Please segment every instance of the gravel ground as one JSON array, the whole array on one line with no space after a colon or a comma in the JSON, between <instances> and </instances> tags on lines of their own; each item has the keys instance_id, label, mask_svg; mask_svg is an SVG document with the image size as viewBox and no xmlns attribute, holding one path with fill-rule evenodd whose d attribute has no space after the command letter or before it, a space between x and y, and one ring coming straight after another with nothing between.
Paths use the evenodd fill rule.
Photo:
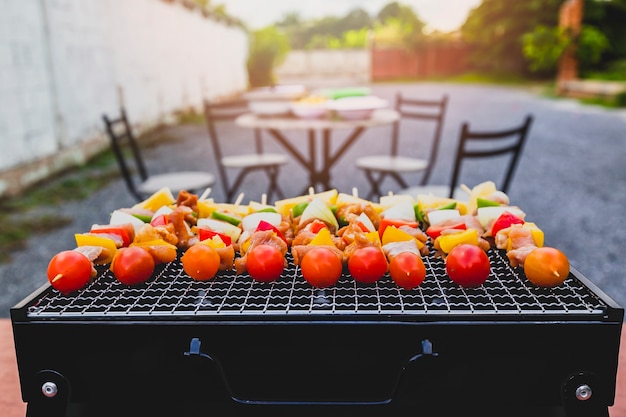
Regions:
<instances>
[{"instance_id":1,"label":"gravel ground","mask_svg":"<svg viewBox=\"0 0 626 417\"><path fill-rule=\"evenodd\" d=\"M436 83L405 83L399 84L378 84L371 86L375 95L392 100L397 90L413 96L438 98L445 93L451 98L445 122L441 149L430 183L444 183L450 175L453 153L462 121L469 121L475 129L503 128L519 124L527 113L534 114L535 120L509 193L512 203L526 210L528 220L535 222L545 231L546 244L562 249L568 256L572 265L621 305L626 305L626 281L622 278L626 267L626 258L621 252L626 246L626 166L626 110L615 110L585 105L569 100L544 98L526 90L501 87ZM83 201L66 203L53 209L74 219L70 225L30 239L26 248L14 253L11 263L0 264L0 317L8 317L10 308L46 282L45 272L48 261L58 251L73 247L73 233L88 230L92 223L105 223L111 211L117 208L131 206L134 202L120 178ZM179 168L207 170L217 172L204 125L185 125L169 128L168 134L180 140L165 142L147 152L149 171L156 172ZM368 129L356 145L348 151L332 173L333 184L341 192L351 192L355 186L365 194L366 182L353 163L355 157L368 153L387 152L385 142L390 132L390 127ZM298 195L306 183L306 175L294 161L281 172L281 185L288 196ZM485 180L500 180L496 162L472 167L463 173L463 183L472 186ZM245 200L259 200L264 186L263 177L251 177L244 186ZM241 148L249 133L229 128L232 149ZM224 200L220 187L216 185L213 196L218 201ZM276 144L268 140L266 148L280 151ZM389 191L398 191L396 184L388 183ZM415 183L421 178L417 175L408 179ZM334 137L347 133L335 132Z\"/></svg>"}]
</instances>

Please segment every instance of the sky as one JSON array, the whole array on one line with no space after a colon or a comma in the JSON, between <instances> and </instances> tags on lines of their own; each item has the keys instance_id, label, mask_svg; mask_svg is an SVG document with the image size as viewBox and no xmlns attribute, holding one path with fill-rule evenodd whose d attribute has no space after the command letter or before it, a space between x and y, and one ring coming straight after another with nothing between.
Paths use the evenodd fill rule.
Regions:
<instances>
[{"instance_id":1,"label":"sky","mask_svg":"<svg viewBox=\"0 0 626 417\"><path fill-rule=\"evenodd\" d=\"M212 4L224 4L228 13L244 21L250 28L255 29L270 25L283 18L287 13L296 12L305 20L331 16L342 17L352 10L361 7L367 11L371 16L375 16L385 5L394 0L212 0ZM464 22L469 11L480 4L481 0L399 0L400 4L411 6L421 20L429 25L431 30L437 30L448 32L459 28Z\"/></svg>"}]
</instances>

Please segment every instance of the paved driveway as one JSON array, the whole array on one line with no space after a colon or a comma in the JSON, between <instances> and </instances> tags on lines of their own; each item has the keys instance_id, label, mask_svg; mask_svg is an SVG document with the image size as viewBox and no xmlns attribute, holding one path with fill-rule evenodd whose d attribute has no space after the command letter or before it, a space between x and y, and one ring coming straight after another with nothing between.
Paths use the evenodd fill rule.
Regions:
<instances>
[{"instance_id":1,"label":"paved driveway","mask_svg":"<svg viewBox=\"0 0 626 417\"><path fill-rule=\"evenodd\" d=\"M374 94L392 100L397 91L420 97L439 97L446 92L451 98L444 129L442 147L430 183L446 182L450 174L453 151L462 121L470 121L472 127L489 129L512 126L521 122L526 113L533 113L535 117L527 145L509 193L513 204L521 206L527 213L527 219L536 222L546 233L546 244L560 248L568 255L573 266L584 274L621 305L626 305L626 258L623 253L626 243L626 110L610 110L579 104L573 101L544 98L524 90L500 87L431 83L377 84L372 87ZM65 228L31 239L26 249L15 254L11 263L0 265L0 317L7 317L9 308L46 282L45 272L48 261L56 252L73 246L73 233L88 230L92 223L104 223L113 209L132 205L133 201L120 180L99 191L86 201L69 203L54 209L74 218L74 222ZM149 170L154 172L181 167L214 170L212 155L204 125L187 125L172 128L171 134L182 139L178 142L167 142L148 152ZM366 183L353 164L354 157L368 153L386 152L385 142L390 132L390 127L370 129L344 157L332 173L333 183L340 192L351 192L355 186L365 195ZM281 172L281 184L288 195L297 195L306 184L306 174L293 161ZM490 163L472 167L462 181L470 186L488 179L500 180L498 176L490 170L498 165ZM252 178L244 187L245 201L259 199L263 189L263 178ZM246 133L232 129L230 146L235 149L248 139ZM218 200L224 199L222 193L218 186L212 195ZM395 184L388 183L389 191L399 191ZM281 150L270 141L267 147ZM420 176L410 177L412 182L418 181Z\"/></svg>"}]
</instances>

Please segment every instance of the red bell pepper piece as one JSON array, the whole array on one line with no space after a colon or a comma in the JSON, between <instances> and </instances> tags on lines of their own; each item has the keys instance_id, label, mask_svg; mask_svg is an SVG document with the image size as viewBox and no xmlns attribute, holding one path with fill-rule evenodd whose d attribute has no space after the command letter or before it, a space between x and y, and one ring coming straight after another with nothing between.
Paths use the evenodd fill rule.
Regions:
<instances>
[{"instance_id":1,"label":"red bell pepper piece","mask_svg":"<svg viewBox=\"0 0 626 417\"><path fill-rule=\"evenodd\" d=\"M524 224L524 220L507 211L503 212L496 220L492 226L491 235L495 237L498 232L499 231L507 228L514 224Z\"/></svg>"},{"instance_id":2,"label":"red bell pepper piece","mask_svg":"<svg viewBox=\"0 0 626 417\"><path fill-rule=\"evenodd\" d=\"M419 223L405 220L384 219L383 217L379 224L378 232L381 240L385 230L389 226L394 226L398 228L402 226L407 226L413 228L417 228Z\"/></svg>"},{"instance_id":3,"label":"red bell pepper piece","mask_svg":"<svg viewBox=\"0 0 626 417\"><path fill-rule=\"evenodd\" d=\"M128 231L124 227L107 226L105 227L97 226L91 228L90 233L95 234L114 234L120 236L124 247L130 246L132 239Z\"/></svg>"},{"instance_id":4,"label":"red bell pepper piece","mask_svg":"<svg viewBox=\"0 0 626 417\"><path fill-rule=\"evenodd\" d=\"M287 244L287 241L285 237L282 232L281 232L274 226L270 223L267 222L263 220L261 220L258 225L256 231L272 231Z\"/></svg>"},{"instance_id":5,"label":"red bell pepper piece","mask_svg":"<svg viewBox=\"0 0 626 417\"><path fill-rule=\"evenodd\" d=\"M426 231L426 234L433 240L439 237L443 231L447 229L465 230L468 228L464 222L459 222L454 224L449 225L445 225L439 226L440 225L429 226Z\"/></svg>"},{"instance_id":6,"label":"red bell pepper piece","mask_svg":"<svg viewBox=\"0 0 626 417\"><path fill-rule=\"evenodd\" d=\"M327 228L327 226L324 222L317 220L313 220L309 226L308 227L311 232L317 234L321 229L326 228Z\"/></svg>"},{"instance_id":7,"label":"red bell pepper piece","mask_svg":"<svg viewBox=\"0 0 626 417\"><path fill-rule=\"evenodd\" d=\"M199 240L202 241L208 239L212 239L214 236L218 236L226 246L230 246L232 243L232 238L229 236L212 230L201 228L199 228L198 231Z\"/></svg>"},{"instance_id":8,"label":"red bell pepper piece","mask_svg":"<svg viewBox=\"0 0 626 417\"><path fill-rule=\"evenodd\" d=\"M162 226L168 224L169 221L167 215L163 214L164 215L159 215L154 218L150 221L150 223L153 227Z\"/></svg>"}]
</instances>

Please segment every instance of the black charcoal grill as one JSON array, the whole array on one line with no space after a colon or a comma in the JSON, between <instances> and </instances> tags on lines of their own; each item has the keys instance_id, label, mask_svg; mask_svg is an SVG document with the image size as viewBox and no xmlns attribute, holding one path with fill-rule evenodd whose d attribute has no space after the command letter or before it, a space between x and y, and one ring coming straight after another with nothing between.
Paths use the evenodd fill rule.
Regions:
<instances>
[{"instance_id":1,"label":"black charcoal grill","mask_svg":"<svg viewBox=\"0 0 626 417\"><path fill-rule=\"evenodd\" d=\"M441 258L426 257L427 277L421 286L411 291L400 290L388 276L371 285L357 284L346 273L335 288L313 289L291 263L276 283L255 283L249 276L224 273L207 282L195 282L185 275L178 260L160 268L149 282L133 288L118 283L107 269L100 269L98 278L78 294L64 296L46 285L11 310L23 401L28 403L28 416L97 415L291 415L465 415L528 415L607 416L614 399L623 309L574 269L563 285L552 289L537 288L526 280L520 268L512 268L504 253L493 248L489 253L493 270L486 284L476 289L463 289L450 281Z\"/></svg>"}]
</instances>

